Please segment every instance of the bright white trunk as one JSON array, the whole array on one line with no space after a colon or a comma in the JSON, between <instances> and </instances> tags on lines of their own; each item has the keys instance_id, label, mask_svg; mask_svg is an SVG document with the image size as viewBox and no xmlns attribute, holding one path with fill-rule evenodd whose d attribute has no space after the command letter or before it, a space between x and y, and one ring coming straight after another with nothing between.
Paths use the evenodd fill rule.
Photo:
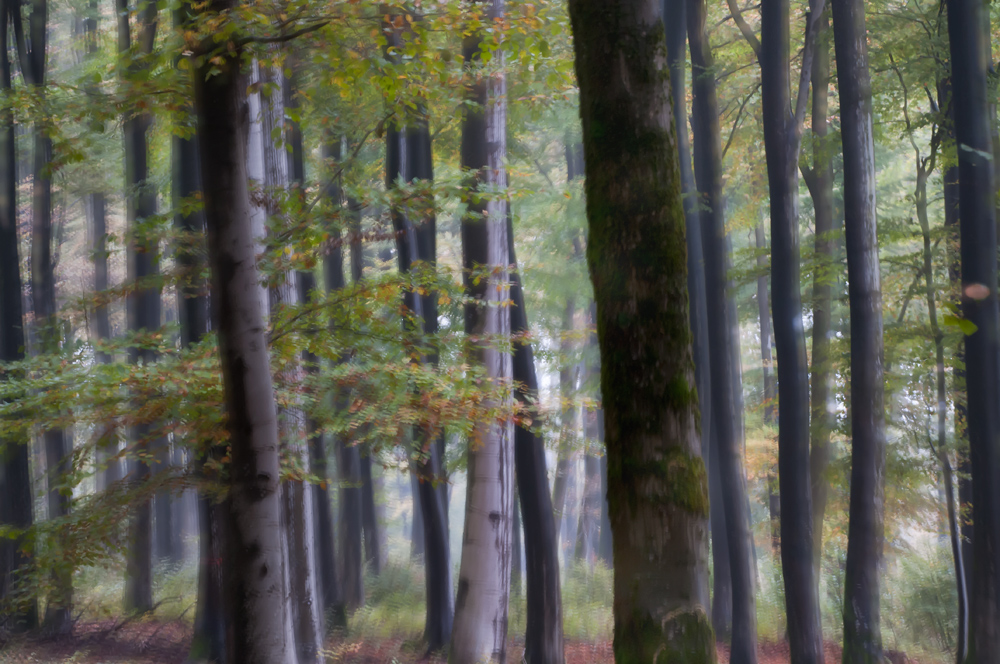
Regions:
<instances>
[{"instance_id":1,"label":"bright white trunk","mask_svg":"<svg viewBox=\"0 0 1000 664\"><path fill-rule=\"evenodd\" d=\"M322 641L323 637L315 546L312 486L304 482L295 480L282 482L282 492L286 595L287 601L286 628L294 637L298 664L312 664L322 661ZM275 84L269 96L254 93L250 98L251 129L248 156L250 177L256 181L253 219L255 235L262 250L269 216L280 214L278 201L289 183L288 162L284 150L274 144L272 131L283 126L284 114L281 92L281 71L263 70L254 62L254 82ZM299 408L283 408L279 414L279 426L282 445L304 470L310 470L304 415ZM267 304L265 310L272 314L281 306L297 304L298 296L295 271L288 271L270 292L262 287L261 296ZM303 380L304 373L300 365L286 370L282 378L286 384Z\"/></svg>"}]
</instances>

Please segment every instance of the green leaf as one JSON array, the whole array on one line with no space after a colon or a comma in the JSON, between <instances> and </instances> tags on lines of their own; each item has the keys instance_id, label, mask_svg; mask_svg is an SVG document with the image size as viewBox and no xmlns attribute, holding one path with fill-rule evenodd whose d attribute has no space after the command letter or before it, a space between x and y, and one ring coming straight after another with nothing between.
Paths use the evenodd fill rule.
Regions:
<instances>
[{"instance_id":1,"label":"green leaf","mask_svg":"<svg viewBox=\"0 0 1000 664\"><path fill-rule=\"evenodd\" d=\"M979 329L973 322L955 315L945 314L943 317L943 325L951 327L958 327L967 337L973 334Z\"/></svg>"}]
</instances>

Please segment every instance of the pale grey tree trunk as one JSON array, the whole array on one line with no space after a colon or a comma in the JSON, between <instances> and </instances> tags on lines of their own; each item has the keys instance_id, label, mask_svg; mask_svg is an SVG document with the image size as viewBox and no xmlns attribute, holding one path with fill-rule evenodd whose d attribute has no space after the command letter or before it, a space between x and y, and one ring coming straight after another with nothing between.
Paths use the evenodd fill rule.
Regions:
<instances>
[{"instance_id":1,"label":"pale grey tree trunk","mask_svg":"<svg viewBox=\"0 0 1000 664\"><path fill-rule=\"evenodd\" d=\"M468 175L470 189L489 192L486 203L472 199L462 223L463 266L465 270L466 290L474 300L465 311L466 332L479 339L471 350L472 360L484 365L493 388L503 388L498 402L487 404L507 412L513 405L511 356L498 347L498 341L510 335L510 310L502 305L509 297L506 179L506 84L503 72L503 51L495 51L488 76L480 73L468 92L471 105L462 121L462 165ZM469 445L466 515L449 662L456 664L478 664L505 661L512 544L512 519L514 492L513 421L508 416L479 422ZM467 64L478 60L482 36L475 33L464 40L463 47ZM503 16L504 0L491 0L486 13L493 20ZM487 267L488 278L472 279L470 273Z\"/></svg>"},{"instance_id":2,"label":"pale grey tree trunk","mask_svg":"<svg viewBox=\"0 0 1000 664\"><path fill-rule=\"evenodd\" d=\"M288 607L285 616L296 645L295 651L299 664L309 664L322 661L322 625L316 568L312 486L300 480L286 480L281 484L284 540L286 595ZM277 218L281 213L279 202L289 184L288 161L283 148L276 145L272 137L283 128L284 120L284 107L281 94L282 76L280 71L254 66L260 83L273 87L270 95L255 94L251 96L251 110L255 106L260 109L256 115L251 114L251 142L258 141L259 153L252 152L250 175L260 187L255 221L266 223L269 217ZM282 445L300 468L310 470L310 462L305 433L305 416L300 408L293 406L279 409L279 434ZM282 307L299 304L296 271L290 270L279 276L267 295L272 318ZM282 380L290 385L301 382L304 376L303 366L293 364L284 369Z\"/></svg>"}]
</instances>

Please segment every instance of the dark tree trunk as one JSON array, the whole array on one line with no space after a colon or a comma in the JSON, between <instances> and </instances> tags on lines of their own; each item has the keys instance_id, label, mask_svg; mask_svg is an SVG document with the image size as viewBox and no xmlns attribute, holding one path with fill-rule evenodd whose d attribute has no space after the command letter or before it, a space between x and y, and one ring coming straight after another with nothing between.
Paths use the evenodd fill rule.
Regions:
<instances>
[{"instance_id":1,"label":"dark tree trunk","mask_svg":"<svg viewBox=\"0 0 1000 664\"><path fill-rule=\"evenodd\" d=\"M600 457L600 473L601 487L600 491L601 509L600 531L597 556L609 568L613 566L612 554L612 536L609 517L607 496L608 484L607 470L608 470L606 453ZM601 446L604 447L604 423L603 410L598 410L598 431Z\"/></svg>"},{"instance_id":2,"label":"dark tree trunk","mask_svg":"<svg viewBox=\"0 0 1000 664\"><path fill-rule=\"evenodd\" d=\"M813 553L809 434L809 390L800 287L800 249L798 229L798 170L802 121L805 112L818 17L813 15L816 3L811 3L796 102L792 107L789 56L789 0L763 0L761 7L761 37L758 58L761 69L763 126L770 198L772 313L778 369L779 430L778 435L781 526L781 556L792 664L814 664L822 662L822 632Z\"/></svg>"},{"instance_id":3,"label":"dark tree trunk","mask_svg":"<svg viewBox=\"0 0 1000 664\"><path fill-rule=\"evenodd\" d=\"M973 543L972 510L972 487L967 425L967 403L965 379L965 343L963 337L955 351L956 361L953 370L952 398L954 406L955 443L958 471L958 517L961 535L961 554L966 584L966 601L972 586ZM952 297L961 297L961 271L959 215L959 174L955 141L951 81L950 75L938 81L938 105L943 114L944 130L949 140L944 142L944 147L952 152L942 175L948 271Z\"/></svg>"},{"instance_id":4,"label":"dark tree trunk","mask_svg":"<svg viewBox=\"0 0 1000 664\"><path fill-rule=\"evenodd\" d=\"M687 281L689 296L689 312L696 381L700 410L700 420L703 460L709 456L704 446L709 439L711 423L710 364L706 291L702 234L697 192L690 151L687 111L686 65L685 48L687 44L687 0L662 0L662 7L665 28L672 97L685 102L672 105L676 131L686 230L687 264ZM700 37L692 39L692 49L701 47Z\"/></svg>"},{"instance_id":5,"label":"dark tree trunk","mask_svg":"<svg viewBox=\"0 0 1000 664\"><path fill-rule=\"evenodd\" d=\"M851 323L851 416L852 450L848 544L845 569L844 628L844 661L875 664L882 662L879 575L884 535L885 416L884 403L882 304L876 226L876 191L871 91L863 0L832 0L833 31L838 70L844 165L845 243L847 257Z\"/></svg>"},{"instance_id":6,"label":"dark tree trunk","mask_svg":"<svg viewBox=\"0 0 1000 664\"><path fill-rule=\"evenodd\" d=\"M107 218L105 193L100 191L87 194L85 204L91 232L91 248L94 271L94 291L99 294L104 293L109 287L107 240ZM98 490L105 490L122 478L121 460L117 458L118 448L118 435L114 429L108 428L103 434L96 447L97 476L96 481ZM97 22L100 11L97 0L90 0L87 18L83 22L87 58L97 57L99 50ZM110 318L107 304L102 301L94 307L92 315L92 332L98 343L109 341L111 334ZM112 360L108 353L101 351L95 353L95 360L102 364L109 364Z\"/></svg>"},{"instance_id":7,"label":"dark tree trunk","mask_svg":"<svg viewBox=\"0 0 1000 664\"><path fill-rule=\"evenodd\" d=\"M137 112L124 118L125 166L125 182L128 193L126 206L130 237L127 254L127 269L129 282L140 285L127 298L128 327L131 332L152 332L160 326L160 290L145 283L158 272L158 247L155 240L145 240L141 246L136 246L146 235L137 227L156 214L156 194L149 176L147 136L153 118L148 112ZM126 568L126 609L143 613L152 609L152 515L150 499L145 499L135 507L130 523L130 542ZM155 38L157 13L156 3L146 1L141 4L138 18L139 26L137 37L140 54L152 53ZM128 53L132 46L132 29L127 0L115 0L118 19L118 49L120 53ZM156 448L165 441L148 441L152 426L148 423L137 423L130 434L134 448ZM137 486L149 481L150 468L141 455L132 464L130 481ZM129 360L133 363L154 361L155 353L136 347L129 350ZM139 73L134 66L125 75L131 76Z\"/></svg>"},{"instance_id":8,"label":"dark tree trunk","mask_svg":"<svg viewBox=\"0 0 1000 664\"><path fill-rule=\"evenodd\" d=\"M1000 650L1000 443L1000 316L997 299L997 243L994 170L992 155L991 118L988 112L987 64L985 60L984 26L989 8L977 0L948 0L947 5L952 74L954 123L958 153L962 296L963 316L977 326L977 331L965 338L965 356L974 360L966 364L967 419L972 477L973 562L970 604L970 662L981 664L992 661Z\"/></svg>"},{"instance_id":9,"label":"dark tree trunk","mask_svg":"<svg viewBox=\"0 0 1000 664\"><path fill-rule=\"evenodd\" d=\"M722 494L722 480L719 473L717 433L717 429L712 429L709 434L707 467L710 499L710 525L713 569L711 611L712 623L717 638L721 640L730 640L732 627L732 578L728 540Z\"/></svg>"},{"instance_id":10,"label":"dark tree trunk","mask_svg":"<svg viewBox=\"0 0 1000 664\"><path fill-rule=\"evenodd\" d=\"M742 393L738 362L734 362L735 346L734 326L738 322L730 317L728 285L729 252L725 228L722 157L713 61L705 32L705 10L702 4L691 2L690 13L691 55L694 70L692 116L695 175L701 204L702 247L704 256L709 348L711 371L712 430L719 452L717 457L730 561L732 592L732 617L731 656L734 663L756 663L757 639L755 593L755 564L743 457L742 420Z\"/></svg>"},{"instance_id":11,"label":"dark tree trunk","mask_svg":"<svg viewBox=\"0 0 1000 664\"><path fill-rule=\"evenodd\" d=\"M384 561L384 541L383 532L378 515L375 491L376 482L373 476L372 459L371 454L366 452L361 456L360 463L362 487L362 524L365 555L365 563L376 577L381 571Z\"/></svg>"},{"instance_id":12,"label":"dark tree trunk","mask_svg":"<svg viewBox=\"0 0 1000 664\"><path fill-rule=\"evenodd\" d=\"M815 576L818 585L821 573L823 526L828 495L828 472L832 424L830 410L830 341L833 307L833 287L836 282L834 261L833 184L832 146L828 138L828 91L830 72L829 22L825 12L820 18L812 70L812 99L813 167L803 171L813 204L815 225L814 244L816 263L813 282L813 307L810 424L810 464L813 534L813 553Z\"/></svg>"},{"instance_id":13,"label":"dark tree trunk","mask_svg":"<svg viewBox=\"0 0 1000 664\"><path fill-rule=\"evenodd\" d=\"M561 592L559 568L557 523L549 492L544 443L537 427L518 424L514 432L514 459L519 502L523 509L527 610L524 661L528 664L562 664L564 660ZM532 344L518 337L514 344L513 377L518 387L515 394L521 407L531 414L537 412L538 382L534 361ZM516 337L530 331L524 299L523 285L517 267L512 219L509 215L507 229L509 260L514 269L511 275L511 334Z\"/></svg>"},{"instance_id":14,"label":"dark tree trunk","mask_svg":"<svg viewBox=\"0 0 1000 664\"><path fill-rule=\"evenodd\" d=\"M685 219L667 66L661 56L666 46L659 0L608 3L598 0L571 0L569 7L574 36L587 176L586 185L589 236L587 254L595 292L608 468L608 495L614 554L614 648L617 661L714 661L714 637L703 608L708 603L707 570L708 488L698 432L699 417L691 345L686 272ZM621 265L633 267L623 279Z\"/></svg>"},{"instance_id":15,"label":"dark tree trunk","mask_svg":"<svg viewBox=\"0 0 1000 664\"><path fill-rule=\"evenodd\" d=\"M211 62L201 53L202 66L193 72L210 266L212 270L214 325L217 331L230 436L229 495L231 512L228 537L231 552L223 569L231 619L227 651L228 661L252 664L282 662L293 653L293 641L288 634L282 572L282 544L278 422L265 333L266 322L259 291L260 278L256 266L246 157L248 118L244 110L246 81L240 74L241 49L220 55ZM205 11L231 11L238 6L234 0L213 0ZM211 39L204 48L215 49Z\"/></svg>"},{"instance_id":16,"label":"dark tree trunk","mask_svg":"<svg viewBox=\"0 0 1000 664\"><path fill-rule=\"evenodd\" d=\"M39 353L59 354L61 344L61 325L56 316L55 274L53 256L51 176L49 172L52 144L44 124L36 122L33 131L31 267L31 289ZM19 10L14 18L18 49L21 54L21 71L27 83L40 95L44 95L47 52L47 28L48 2L40 0L32 3L28 21L28 39L24 41ZM58 428L42 431L47 471L47 506L50 520L68 516L71 497L60 490L62 479L70 470L71 443L66 432ZM65 634L71 630L72 583L71 570L54 571L53 589L49 596L44 623L45 631L54 634ZM61 545L57 536L57 547Z\"/></svg>"},{"instance_id":17,"label":"dark tree trunk","mask_svg":"<svg viewBox=\"0 0 1000 664\"><path fill-rule=\"evenodd\" d=\"M444 431L428 432L425 427L414 427L415 467L411 476L414 507L411 556L423 555L427 593L427 608L424 637L430 652L445 648L451 638L454 616L452 593L448 516L447 479L444 466ZM420 108L408 127L391 127L386 136L386 185L391 188L400 180L420 188L433 183L433 157L428 121L424 109ZM411 274L421 264L427 269L436 270L436 215L433 194L421 192L407 208L392 211L400 273ZM422 296L414 290L406 293L403 306L419 320L420 327L409 331L422 336L421 345L428 350L418 360L433 368L438 365L438 353L434 336L438 333L437 293L429 289ZM394 32L389 35L390 43L402 44L403 34Z\"/></svg>"},{"instance_id":18,"label":"dark tree trunk","mask_svg":"<svg viewBox=\"0 0 1000 664\"><path fill-rule=\"evenodd\" d=\"M10 109L1 109L0 114L0 198L0 360L6 363L23 360L25 343L17 218L17 168L13 114ZM0 475L0 523L22 529L30 528L33 523L32 480L29 461L29 440L27 436L8 436L2 442L5 446ZM0 601L19 599L18 608L7 617L3 628L16 632L34 629L37 625L37 597L17 579L30 562L32 551L23 537L15 540L4 539L0 544ZM11 20L20 21L20 4L7 0L0 11L0 89L7 93L11 92L11 63L9 57L9 25Z\"/></svg>"},{"instance_id":19,"label":"dark tree trunk","mask_svg":"<svg viewBox=\"0 0 1000 664\"><path fill-rule=\"evenodd\" d=\"M209 303L201 273L204 266L201 252L204 246L205 216L201 210L186 214L181 211L184 200L201 192L200 158L198 152L197 137L185 138L175 134L172 140L172 188L175 230L183 235L174 257L183 278L177 290L177 307L180 324L181 345L185 348L200 343L209 330ZM231 515L227 498L220 501L208 485L198 492L197 509L199 539L197 599L189 662L226 662L226 631L229 624L223 584L223 562L226 556L225 535ZM226 453L226 449L209 441L199 441L194 464L202 482L219 484L221 479L208 461L219 463ZM189 23L190 6L184 5L174 13L175 26L180 27Z\"/></svg>"}]
</instances>

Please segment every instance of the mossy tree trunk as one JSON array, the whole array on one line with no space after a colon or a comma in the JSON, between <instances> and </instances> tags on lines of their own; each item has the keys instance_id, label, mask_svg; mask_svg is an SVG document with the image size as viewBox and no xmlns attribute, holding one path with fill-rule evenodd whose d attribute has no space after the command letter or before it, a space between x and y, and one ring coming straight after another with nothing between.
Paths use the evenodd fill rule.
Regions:
<instances>
[{"instance_id":1,"label":"mossy tree trunk","mask_svg":"<svg viewBox=\"0 0 1000 664\"><path fill-rule=\"evenodd\" d=\"M698 412L688 310L685 222L665 41L659 0L570 0L584 141L589 232L587 255L595 291L608 467L608 495L614 559L614 649L617 662L682 661L696 663L715 661L714 637L705 609L707 603L708 487L698 431Z\"/></svg>"}]
</instances>

